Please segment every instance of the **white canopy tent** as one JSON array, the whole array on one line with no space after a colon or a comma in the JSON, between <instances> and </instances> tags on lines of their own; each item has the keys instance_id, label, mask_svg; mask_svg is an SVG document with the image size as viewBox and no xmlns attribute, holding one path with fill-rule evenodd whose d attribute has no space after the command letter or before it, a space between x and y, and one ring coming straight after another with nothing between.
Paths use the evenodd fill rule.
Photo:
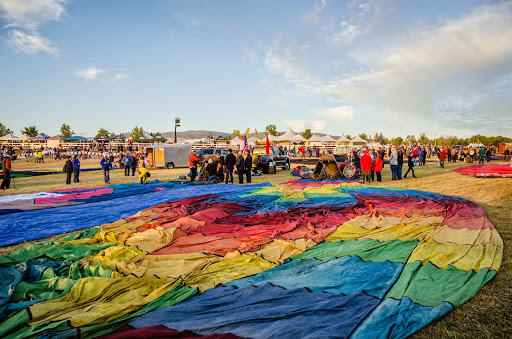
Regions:
<instances>
[{"instance_id":1,"label":"white canopy tent","mask_svg":"<svg viewBox=\"0 0 512 339\"><path fill-rule=\"evenodd\" d=\"M20 139L20 138L16 136L11 133L8 134L1 137L0 136L0 140L15 141L19 141Z\"/></svg>"},{"instance_id":2,"label":"white canopy tent","mask_svg":"<svg viewBox=\"0 0 512 339\"><path fill-rule=\"evenodd\" d=\"M336 139L332 138L330 135L326 135L322 137L321 136L321 141L326 142L332 143L336 142Z\"/></svg>"},{"instance_id":3,"label":"white canopy tent","mask_svg":"<svg viewBox=\"0 0 512 339\"><path fill-rule=\"evenodd\" d=\"M298 133L293 139L294 142L304 142L308 140L306 139L301 135Z\"/></svg>"},{"instance_id":4,"label":"white canopy tent","mask_svg":"<svg viewBox=\"0 0 512 339\"><path fill-rule=\"evenodd\" d=\"M358 136L356 136L353 140L352 138L352 143L367 143L367 141Z\"/></svg>"},{"instance_id":5,"label":"white canopy tent","mask_svg":"<svg viewBox=\"0 0 512 339\"><path fill-rule=\"evenodd\" d=\"M321 142L323 141L321 136L320 136L316 134L314 135L309 139L307 140L311 143L312 142Z\"/></svg>"},{"instance_id":6,"label":"white canopy tent","mask_svg":"<svg viewBox=\"0 0 512 339\"><path fill-rule=\"evenodd\" d=\"M350 138L345 137L344 133L337 141L337 142L344 143L349 143L353 140L348 139Z\"/></svg>"},{"instance_id":7,"label":"white canopy tent","mask_svg":"<svg viewBox=\"0 0 512 339\"><path fill-rule=\"evenodd\" d=\"M276 141L283 142L287 142L294 141L295 136L296 138L296 134L290 127L288 131L282 135L274 137L275 142Z\"/></svg>"},{"instance_id":8,"label":"white canopy tent","mask_svg":"<svg viewBox=\"0 0 512 339\"><path fill-rule=\"evenodd\" d=\"M249 145L255 145L255 144L259 139L255 137L251 137L247 140Z\"/></svg>"}]
</instances>

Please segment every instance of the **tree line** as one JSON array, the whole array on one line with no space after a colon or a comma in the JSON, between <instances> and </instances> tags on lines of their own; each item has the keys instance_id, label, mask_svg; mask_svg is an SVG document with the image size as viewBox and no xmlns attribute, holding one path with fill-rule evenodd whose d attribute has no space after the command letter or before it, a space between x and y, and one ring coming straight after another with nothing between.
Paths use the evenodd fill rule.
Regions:
<instances>
[{"instance_id":1,"label":"tree line","mask_svg":"<svg viewBox=\"0 0 512 339\"><path fill-rule=\"evenodd\" d=\"M428 138L424 132L417 137L413 135L407 135L405 138L399 137L386 138L382 133L376 133L373 136L362 133L358 136L370 142L377 142L383 144L394 144L396 145L422 143L420 144L435 144L444 146L451 145L461 145L466 146L473 143L480 143L489 146L496 146L501 143L505 143L512 142L512 138L501 136L486 136L478 134L467 138L460 138L456 136L441 136L437 138ZM20 131L29 137L33 137L40 134L36 126L27 126ZM62 124L60 131L60 135L65 138L71 137L74 133L69 124ZM135 126L130 133L133 140L143 137L144 131L142 127ZM278 136L284 134L284 132L278 132L275 125L271 124L265 127L265 132L273 136ZM116 134L101 127L96 134L95 137L105 136L112 139ZM0 122L0 136L14 132ZM306 129L301 134L305 139L309 139L313 136L311 129ZM235 129L231 135L226 134L224 138L229 139L236 136L240 136L240 131ZM149 132L152 137L160 136L161 132ZM352 139L352 135L346 135L347 138ZM206 137L212 139L212 134ZM257 135L257 129L255 134Z\"/></svg>"}]
</instances>

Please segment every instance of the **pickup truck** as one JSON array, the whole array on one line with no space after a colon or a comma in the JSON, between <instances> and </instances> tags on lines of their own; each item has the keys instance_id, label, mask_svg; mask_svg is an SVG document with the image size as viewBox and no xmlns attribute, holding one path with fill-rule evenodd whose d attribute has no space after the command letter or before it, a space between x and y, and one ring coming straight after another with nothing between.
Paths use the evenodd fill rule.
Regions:
<instances>
[{"instance_id":1,"label":"pickup truck","mask_svg":"<svg viewBox=\"0 0 512 339\"><path fill-rule=\"evenodd\" d=\"M255 146L251 151L253 158L253 164L255 165L255 169L260 169L265 174L269 174L269 163L273 162L276 167L280 167L284 170L290 170L290 162L289 157L280 147L276 146L270 146L268 156L266 153L266 146Z\"/></svg>"}]
</instances>

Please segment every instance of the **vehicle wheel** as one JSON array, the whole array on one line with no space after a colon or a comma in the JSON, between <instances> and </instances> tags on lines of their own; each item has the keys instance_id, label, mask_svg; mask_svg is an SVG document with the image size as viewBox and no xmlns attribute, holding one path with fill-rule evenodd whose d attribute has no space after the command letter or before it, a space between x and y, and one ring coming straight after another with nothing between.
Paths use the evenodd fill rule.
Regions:
<instances>
[{"instance_id":1,"label":"vehicle wheel","mask_svg":"<svg viewBox=\"0 0 512 339\"><path fill-rule=\"evenodd\" d=\"M174 168L174 164L171 162L172 163L168 163L167 166L168 169L173 169Z\"/></svg>"},{"instance_id":2,"label":"vehicle wheel","mask_svg":"<svg viewBox=\"0 0 512 339\"><path fill-rule=\"evenodd\" d=\"M283 166L283 170L290 170L290 163L288 162L286 162L284 168Z\"/></svg>"}]
</instances>

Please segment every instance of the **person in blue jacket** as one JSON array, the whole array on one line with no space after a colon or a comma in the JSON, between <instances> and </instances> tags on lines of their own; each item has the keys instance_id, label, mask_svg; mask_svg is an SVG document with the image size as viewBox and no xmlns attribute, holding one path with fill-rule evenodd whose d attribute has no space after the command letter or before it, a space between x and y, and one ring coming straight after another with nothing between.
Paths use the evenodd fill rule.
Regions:
<instances>
[{"instance_id":1,"label":"person in blue jacket","mask_svg":"<svg viewBox=\"0 0 512 339\"><path fill-rule=\"evenodd\" d=\"M105 183L110 184L110 180L109 173L111 168L112 170L112 162L111 162L107 153L104 153L102 160L100 161L100 165L101 165L104 177Z\"/></svg>"},{"instance_id":2,"label":"person in blue jacket","mask_svg":"<svg viewBox=\"0 0 512 339\"><path fill-rule=\"evenodd\" d=\"M130 171L131 157L128 152L127 152L123 158L122 157L122 161L124 165L125 172L125 176L129 176L130 175Z\"/></svg>"},{"instance_id":3,"label":"person in blue jacket","mask_svg":"<svg viewBox=\"0 0 512 339\"><path fill-rule=\"evenodd\" d=\"M73 178L73 182L75 183L79 183L80 165L80 160L78 159L78 155L75 154L72 161L73 169L73 174L74 174Z\"/></svg>"}]
</instances>

